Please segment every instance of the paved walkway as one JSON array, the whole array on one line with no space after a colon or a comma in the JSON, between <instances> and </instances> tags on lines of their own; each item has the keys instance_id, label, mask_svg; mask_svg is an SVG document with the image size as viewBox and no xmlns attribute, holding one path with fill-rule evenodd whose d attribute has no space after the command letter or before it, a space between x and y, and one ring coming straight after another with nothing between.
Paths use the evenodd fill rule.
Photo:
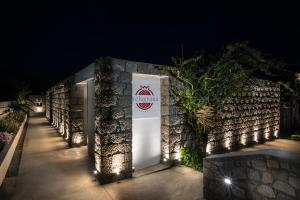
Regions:
<instances>
[{"instance_id":1,"label":"paved walkway","mask_svg":"<svg viewBox=\"0 0 300 200\"><path fill-rule=\"evenodd\" d=\"M146 200L150 199L161 200L165 200L202 199L202 173L200 173L185 167L176 167L163 171L106 185L99 185L93 176L88 166L87 151L86 147L68 149L66 144L54 129L49 124L45 118L36 116L30 118L24 146L19 175L16 180L16 187L13 193L13 200L68 200L66 199L75 200L112 200L132 200L139 199Z\"/></svg>"}]
</instances>

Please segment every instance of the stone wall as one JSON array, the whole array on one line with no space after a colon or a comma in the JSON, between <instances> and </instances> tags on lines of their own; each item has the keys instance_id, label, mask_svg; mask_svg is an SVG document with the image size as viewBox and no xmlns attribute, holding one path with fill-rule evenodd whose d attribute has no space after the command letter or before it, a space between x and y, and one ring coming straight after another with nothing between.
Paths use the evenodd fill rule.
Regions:
<instances>
[{"instance_id":1,"label":"stone wall","mask_svg":"<svg viewBox=\"0 0 300 200\"><path fill-rule=\"evenodd\" d=\"M52 100L50 99L52 99L52 95L50 90L49 89L46 93L45 102L45 109L46 117L51 124L52 122L52 108L51 104Z\"/></svg>"},{"instance_id":2,"label":"stone wall","mask_svg":"<svg viewBox=\"0 0 300 200\"><path fill-rule=\"evenodd\" d=\"M141 73L157 75L169 75L159 70L159 66L151 64L108 58L101 58L96 61L95 68L95 97L96 101L95 112L95 127L96 131L95 138L95 164L100 178L102 182L106 182L128 177L132 176L132 86L132 73L136 72ZM161 78L162 114L162 154L161 161L167 160L171 161L179 158L179 153L180 147L189 142L184 140L192 138L183 136L190 133L186 133L184 115L175 104L175 100L169 92L169 81L177 81L170 76Z\"/></svg>"},{"instance_id":3,"label":"stone wall","mask_svg":"<svg viewBox=\"0 0 300 200\"><path fill-rule=\"evenodd\" d=\"M287 200L300 199L300 155L283 151L275 150L260 150L262 151L248 152L239 152L227 154L210 156L204 159L204 196L207 200L218 199L224 200L231 199L250 199L261 200L266 199ZM226 178L231 181L231 184L226 184L224 180Z\"/></svg>"},{"instance_id":4,"label":"stone wall","mask_svg":"<svg viewBox=\"0 0 300 200\"><path fill-rule=\"evenodd\" d=\"M69 118L71 131L70 129L71 136L70 137L70 141L73 146L76 145L76 146L84 144L86 144L86 137L83 130L83 123L84 125L83 118L83 107L84 101L83 97L84 93L84 85L78 84L72 84L70 88L69 98L68 98L70 109Z\"/></svg>"},{"instance_id":5,"label":"stone wall","mask_svg":"<svg viewBox=\"0 0 300 200\"><path fill-rule=\"evenodd\" d=\"M52 98L53 125L57 128L58 132L60 133L62 137L67 138L67 135L65 131L66 123L66 114L68 110L66 106L65 105L65 91L66 89L63 81L57 85L53 87Z\"/></svg>"},{"instance_id":6,"label":"stone wall","mask_svg":"<svg viewBox=\"0 0 300 200\"><path fill-rule=\"evenodd\" d=\"M85 143L83 129L83 86L79 84L74 84L74 78L75 77L71 76L64 80L47 91L46 98L46 117L58 131L62 137L66 140L70 147L75 146L81 145Z\"/></svg>"},{"instance_id":7,"label":"stone wall","mask_svg":"<svg viewBox=\"0 0 300 200\"><path fill-rule=\"evenodd\" d=\"M236 149L241 147L274 139L274 138L278 137L280 121L280 89L279 85L270 82L264 81L262 86L251 86L245 89L241 96L228 98L225 101L224 109L220 112L221 118L218 119L219 125L213 129L209 137L209 142L207 148L207 153L217 153Z\"/></svg>"}]
</instances>

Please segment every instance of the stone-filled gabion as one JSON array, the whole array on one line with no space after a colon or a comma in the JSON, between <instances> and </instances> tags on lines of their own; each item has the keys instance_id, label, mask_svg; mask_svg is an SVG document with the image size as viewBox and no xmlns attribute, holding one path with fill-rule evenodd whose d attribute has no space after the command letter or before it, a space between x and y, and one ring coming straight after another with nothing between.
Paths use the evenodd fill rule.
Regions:
<instances>
[{"instance_id":1,"label":"stone-filled gabion","mask_svg":"<svg viewBox=\"0 0 300 200\"><path fill-rule=\"evenodd\" d=\"M163 76L167 74L159 70L159 66L151 64L108 58L103 58L96 61L95 70L95 92L96 102L95 119L96 117L95 126L96 131L95 138L95 160L96 168L99 172L102 183L132 176L132 84L132 73L142 73L162 76L161 79L161 112L162 116L161 121L161 147L162 155L161 160L175 160L179 158L179 148L185 144L190 144L192 137L188 137L189 133L185 122L184 113L175 105L176 101L170 93L169 81L177 82L170 76Z\"/></svg>"},{"instance_id":2,"label":"stone-filled gabion","mask_svg":"<svg viewBox=\"0 0 300 200\"><path fill-rule=\"evenodd\" d=\"M232 153L229 155L226 154L211 156L204 159L204 197L208 200L246 199L251 200L270 199L283 200L287 199L292 200L300 199L300 154L293 153L277 150L260 150L262 151ZM231 180L231 184L226 184L224 180L227 178Z\"/></svg>"},{"instance_id":3,"label":"stone-filled gabion","mask_svg":"<svg viewBox=\"0 0 300 200\"><path fill-rule=\"evenodd\" d=\"M52 108L50 103L51 101L52 95L50 90L49 89L46 93L45 102L45 114L47 119L51 122L52 122Z\"/></svg>"},{"instance_id":4,"label":"stone-filled gabion","mask_svg":"<svg viewBox=\"0 0 300 200\"><path fill-rule=\"evenodd\" d=\"M57 128L58 131L61 135L68 143L70 147L78 145L84 144L85 138L83 131L83 86L74 83L74 77L71 76L66 79L53 87L47 91L46 100L46 116L53 126Z\"/></svg>"},{"instance_id":5,"label":"stone-filled gabion","mask_svg":"<svg viewBox=\"0 0 300 200\"><path fill-rule=\"evenodd\" d=\"M280 89L279 84L275 84L264 80L264 85L246 87L240 96L228 97L225 101L224 109L220 113L220 117L216 120L219 122L217 127L214 128L209 136L209 142L207 151L210 153L216 153L234 149L244 146L250 145L254 143L259 143L273 139L279 135L280 115Z\"/></svg>"}]
</instances>

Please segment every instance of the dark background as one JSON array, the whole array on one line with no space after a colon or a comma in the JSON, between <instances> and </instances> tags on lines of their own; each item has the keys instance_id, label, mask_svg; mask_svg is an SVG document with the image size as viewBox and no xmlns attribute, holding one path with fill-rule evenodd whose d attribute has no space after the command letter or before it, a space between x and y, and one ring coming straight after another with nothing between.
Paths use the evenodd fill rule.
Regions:
<instances>
[{"instance_id":1,"label":"dark background","mask_svg":"<svg viewBox=\"0 0 300 200\"><path fill-rule=\"evenodd\" d=\"M184 47L184 56L188 57L203 49L215 49L234 42L248 41L250 46L258 48L269 56L284 61L292 70L298 70L300 61L299 51L300 41L300 24L299 5L288 1L263 3L253 1L229 4L224 1L209 4L205 3L194 4L183 1L179 4L173 2L168 4L148 4L144 1L140 4L124 2L107 4L100 1L91 2L83 1L79 3L63 1L59 3L45 3L31 3L26 1L1 4L1 21L0 46L1 50L0 69L0 100L14 99L15 87L29 82L34 93L44 92L52 85L91 63L98 57L107 56L160 64L171 64L171 57L181 55L181 43Z\"/></svg>"}]
</instances>

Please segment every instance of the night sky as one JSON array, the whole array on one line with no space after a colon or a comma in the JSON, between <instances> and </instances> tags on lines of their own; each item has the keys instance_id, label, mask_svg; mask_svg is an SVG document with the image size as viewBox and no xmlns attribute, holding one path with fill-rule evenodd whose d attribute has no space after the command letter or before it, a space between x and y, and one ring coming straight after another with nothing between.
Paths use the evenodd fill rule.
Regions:
<instances>
[{"instance_id":1,"label":"night sky","mask_svg":"<svg viewBox=\"0 0 300 200\"><path fill-rule=\"evenodd\" d=\"M272 1L268 4L254 3L232 4L221 2L214 4L189 4L183 5L184 0L179 4L158 4L154 5L145 3L141 4L117 3L110 5L95 1L99 3L77 3L73 2L54 4L53 3L31 4L26 0L21 3L13 2L9 5L1 5L1 34L0 85L1 90L0 100L14 99L15 86L30 83L34 93L44 92L52 85L91 63L98 57L107 56L160 64L171 64L171 57L181 55L181 43L184 47L184 56L188 57L203 49L216 49L230 43L248 41L250 46L258 48L271 57L279 59L290 64L290 68L297 69L300 65L300 21L299 6L283 0L283 4L276 4Z\"/></svg>"}]
</instances>

